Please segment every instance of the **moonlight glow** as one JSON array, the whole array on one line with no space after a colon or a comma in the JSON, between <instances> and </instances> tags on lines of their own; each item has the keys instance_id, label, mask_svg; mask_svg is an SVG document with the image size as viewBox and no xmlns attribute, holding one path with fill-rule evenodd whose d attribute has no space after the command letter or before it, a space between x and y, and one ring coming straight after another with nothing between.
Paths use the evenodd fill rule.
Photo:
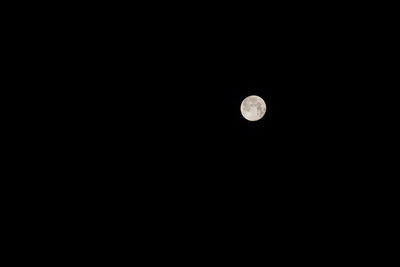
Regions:
<instances>
[{"instance_id":1,"label":"moonlight glow","mask_svg":"<svg viewBox=\"0 0 400 267\"><path fill-rule=\"evenodd\" d=\"M242 114L244 118L250 121L257 121L261 119L265 114L267 109L266 104L262 98L258 96L253 95L247 97L242 101L240 109Z\"/></svg>"}]
</instances>

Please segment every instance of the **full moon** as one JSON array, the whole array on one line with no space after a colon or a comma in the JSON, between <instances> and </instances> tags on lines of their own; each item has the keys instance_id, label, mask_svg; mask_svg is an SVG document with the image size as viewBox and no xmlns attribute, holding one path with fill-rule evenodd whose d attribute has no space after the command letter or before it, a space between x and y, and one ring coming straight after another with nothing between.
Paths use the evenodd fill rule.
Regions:
<instances>
[{"instance_id":1,"label":"full moon","mask_svg":"<svg viewBox=\"0 0 400 267\"><path fill-rule=\"evenodd\" d=\"M261 97L254 95L252 95L247 97L242 101L240 109L242 114L244 118L250 121L257 121L261 119L265 114L267 109L266 103L264 101Z\"/></svg>"}]
</instances>

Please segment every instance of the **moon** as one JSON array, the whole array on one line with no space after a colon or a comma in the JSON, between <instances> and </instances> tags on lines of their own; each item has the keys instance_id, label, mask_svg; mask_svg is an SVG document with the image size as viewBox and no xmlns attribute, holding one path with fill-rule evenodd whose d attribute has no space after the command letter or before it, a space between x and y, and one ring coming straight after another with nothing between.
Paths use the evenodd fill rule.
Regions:
<instances>
[{"instance_id":1,"label":"moon","mask_svg":"<svg viewBox=\"0 0 400 267\"><path fill-rule=\"evenodd\" d=\"M244 118L250 121L257 121L264 117L265 113L266 113L267 107L265 102L261 97L254 95L252 95L247 97L242 101L240 109L242 114Z\"/></svg>"}]
</instances>

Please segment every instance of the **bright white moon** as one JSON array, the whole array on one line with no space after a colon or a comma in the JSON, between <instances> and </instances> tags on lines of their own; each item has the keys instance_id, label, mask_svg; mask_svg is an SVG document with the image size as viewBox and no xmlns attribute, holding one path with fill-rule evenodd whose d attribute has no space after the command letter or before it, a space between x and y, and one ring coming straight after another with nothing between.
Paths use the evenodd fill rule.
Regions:
<instances>
[{"instance_id":1,"label":"bright white moon","mask_svg":"<svg viewBox=\"0 0 400 267\"><path fill-rule=\"evenodd\" d=\"M242 101L240 109L242 114L244 118L250 121L257 121L261 119L265 114L267 109L266 103L264 101L261 97L254 95L246 97L243 101Z\"/></svg>"}]
</instances>

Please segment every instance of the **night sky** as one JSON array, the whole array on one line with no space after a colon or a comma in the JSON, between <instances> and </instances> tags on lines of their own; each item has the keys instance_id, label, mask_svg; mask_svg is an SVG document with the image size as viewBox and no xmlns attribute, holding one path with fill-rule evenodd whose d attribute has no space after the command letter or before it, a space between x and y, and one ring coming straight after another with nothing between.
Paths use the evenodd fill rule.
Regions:
<instances>
[{"instance_id":1,"label":"night sky","mask_svg":"<svg viewBox=\"0 0 400 267\"><path fill-rule=\"evenodd\" d=\"M175 230L204 236L211 244L217 235L234 245L238 228L243 236L262 237L261 241L273 239L268 245L275 247L287 241L282 236L303 235L297 245L308 238L307 229L314 230L328 221L336 225L323 229L334 235L339 232L337 225L348 225L348 219L362 209L369 212L380 171L375 160L385 153L374 153L383 146L388 133L383 125L388 118L390 97L382 92L386 73L368 47L371 27L364 25L361 19L339 25L338 21L346 21L334 11L329 19L324 12L314 12L314 7L306 8L313 16L285 6L278 15L274 9L261 9L259 14L248 13L250 19L242 17L241 12L228 12L226 6L214 16L215 22L208 17L209 6L195 18L190 12L181 12L180 5L175 11L179 16L152 7L146 16L138 16L130 12L142 13L140 9L125 9L128 14L122 15L120 7L111 20L101 12L84 12L83 19L94 13L101 17L77 24L76 30L70 30L71 39L57 26L60 39L52 38L54 52L47 66L52 71L40 73L46 78L38 86L50 85L42 97L54 108L41 108L49 119L43 120L52 151L64 154L60 158L49 152L55 163L44 162L67 176L59 188L69 192L65 202L75 201L82 217L94 215L94 225L104 220L113 220L119 225L121 221L129 229L144 233L148 242L154 241L146 235L167 236L165 243L175 239ZM248 95L259 95L267 103L267 112L261 120L255 122L245 121L240 112L240 103ZM335 212L346 219L336 221ZM348 17L349 22L353 19L352 12Z\"/></svg>"},{"instance_id":2,"label":"night sky","mask_svg":"<svg viewBox=\"0 0 400 267\"><path fill-rule=\"evenodd\" d=\"M308 19L292 10L298 16L254 16L246 23L225 21L205 26L200 19L194 19L187 25L180 20L169 20L166 24L156 20L147 21L145 27L129 15L113 22L119 27L107 27L107 23L90 28L82 28L78 43L68 43L65 54L69 60L61 82L65 91L65 99L70 99L65 116L72 127L63 127L77 156L89 170L117 178L113 180L104 179L104 186L113 186L116 191L136 188L159 193L169 199L168 191L189 196L208 195L238 201L246 197L276 197L281 200L303 200L305 196L326 195L338 191L349 190L359 185L359 178L345 179L345 175L358 173L359 168L354 159L367 154L369 140L382 120L377 115L379 99L376 88L382 81L373 67L373 58L369 57L361 37L361 30L335 24L333 18L321 23L323 14L314 19ZM267 103L267 113L259 122L249 122L240 115L240 103L248 95L259 95Z\"/></svg>"},{"instance_id":3,"label":"night sky","mask_svg":"<svg viewBox=\"0 0 400 267\"><path fill-rule=\"evenodd\" d=\"M94 164L111 175L134 176L144 173L151 176L155 174L155 179L121 179L122 184L141 183L162 188L164 186L187 193L184 184L196 191L221 190L225 187L234 187L233 192L242 188L255 192L266 189L276 191L289 189L286 184L289 178L291 188L299 185L299 179L287 176L284 180L271 177L282 177L294 170L314 169L314 160L319 160L317 154L332 143L322 140L332 113L325 107L332 101L319 97L322 89L317 86L316 74L293 66L295 62L287 55L283 57L285 50L275 50L274 53L251 54L247 55L228 53L218 60L219 53L213 53L205 57L193 56L186 58L182 55L171 57L156 54L148 65L143 61L117 66L110 64L92 75L96 85L81 101L87 111L80 118L85 139L83 148L88 147L88 153L95 155ZM250 122L244 119L240 112L240 105L243 99L250 95L257 95L263 98L267 105L267 113L260 121Z\"/></svg>"},{"instance_id":4,"label":"night sky","mask_svg":"<svg viewBox=\"0 0 400 267\"><path fill-rule=\"evenodd\" d=\"M347 167L353 167L353 157L366 149L364 137L361 130L369 118L363 111L368 104L362 100L366 96L359 93L361 89L353 86L362 73L340 63L341 59L328 54L321 54L307 47L300 53L295 53L287 47L266 44L263 50L259 48L253 53L236 53L232 50L211 50L203 54L176 52L170 54L148 52L152 56L130 57L122 61L107 60L96 71L90 72L93 83L89 94L85 94L81 101L86 111L80 117L84 142L80 149L94 156L94 169L107 174L126 178L117 178L116 186L122 190L133 187L166 192L194 195L206 192L217 198L238 194L249 197L263 197L268 190L268 197L276 196L282 200L303 199L304 195L328 195L338 190L348 190L358 185L358 179L346 180L342 174ZM240 115L240 102L249 95L259 95L266 101L268 109L264 118L256 122L248 122ZM334 175L339 178L319 179L325 175Z\"/></svg>"}]
</instances>

